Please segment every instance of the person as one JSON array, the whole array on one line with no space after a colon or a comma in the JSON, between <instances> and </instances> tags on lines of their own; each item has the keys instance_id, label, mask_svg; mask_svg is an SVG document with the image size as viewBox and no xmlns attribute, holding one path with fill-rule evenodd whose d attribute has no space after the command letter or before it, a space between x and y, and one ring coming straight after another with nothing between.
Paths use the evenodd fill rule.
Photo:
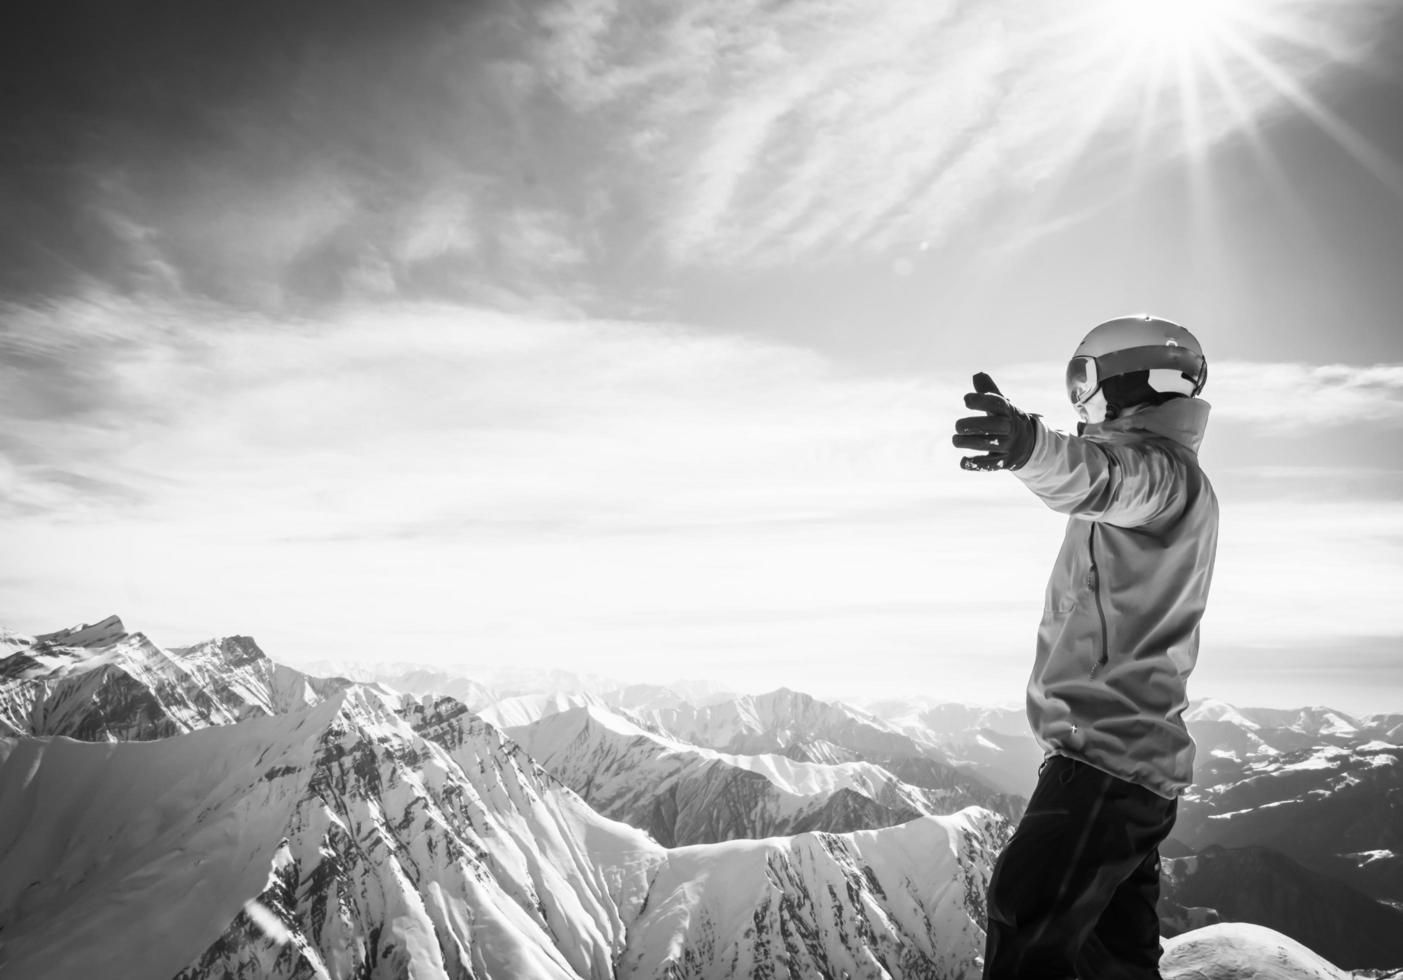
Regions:
<instances>
[{"instance_id":1,"label":"person","mask_svg":"<svg viewBox=\"0 0 1403 980\"><path fill-rule=\"evenodd\" d=\"M1052 509L1070 516L1048 585L1026 700L1029 722L1045 756L1025 813L995 864L988 895L984 980L1039 978L1157 978L1161 949L1157 909L1160 845L1174 825L1178 798L1191 781L1195 746L1182 719L1214 566L1219 510L1214 492L1196 457L1210 408L1200 397L1208 372L1201 346L1187 329L1166 319L1145 315L1116 318L1096 326L1077 347L1065 374L1068 394L1081 420L1075 435L1057 431L1014 406L987 374L977 374L965 405L984 414L958 420L953 445L980 453L960 460L966 471L1010 471Z\"/></svg>"}]
</instances>

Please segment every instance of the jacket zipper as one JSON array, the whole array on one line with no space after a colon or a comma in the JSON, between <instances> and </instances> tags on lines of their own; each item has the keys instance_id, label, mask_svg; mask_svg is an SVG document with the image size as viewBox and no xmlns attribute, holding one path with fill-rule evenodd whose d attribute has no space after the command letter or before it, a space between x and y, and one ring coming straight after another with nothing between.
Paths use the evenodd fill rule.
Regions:
<instances>
[{"instance_id":1,"label":"jacket zipper","mask_svg":"<svg viewBox=\"0 0 1403 980\"><path fill-rule=\"evenodd\" d=\"M1095 547L1095 536L1096 526L1093 522L1090 527L1089 542L1090 568L1088 575L1092 589L1101 629L1101 653L1098 660L1091 670L1090 677L1094 679L1099 669L1108 663L1109 653L1108 628L1099 588L1099 574L1096 562Z\"/></svg>"}]
</instances>

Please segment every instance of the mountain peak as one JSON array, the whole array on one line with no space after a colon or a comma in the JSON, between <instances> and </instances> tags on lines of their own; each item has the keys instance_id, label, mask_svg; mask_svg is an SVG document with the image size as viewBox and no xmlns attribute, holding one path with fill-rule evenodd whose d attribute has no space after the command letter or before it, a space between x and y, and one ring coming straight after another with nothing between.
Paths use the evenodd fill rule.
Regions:
<instances>
[{"instance_id":1,"label":"mountain peak","mask_svg":"<svg viewBox=\"0 0 1403 980\"><path fill-rule=\"evenodd\" d=\"M45 634L39 634L34 637L36 644L71 647L98 647L107 646L125 637L127 633L120 617L116 615L111 615L95 623L69 627Z\"/></svg>"},{"instance_id":2,"label":"mountain peak","mask_svg":"<svg viewBox=\"0 0 1403 980\"><path fill-rule=\"evenodd\" d=\"M171 653L185 661L200 661L232 667L246 666L270 660L252 637L243 635L234 635L212 638L191 646L172 648Z\"/></svg>"}]
</instances>

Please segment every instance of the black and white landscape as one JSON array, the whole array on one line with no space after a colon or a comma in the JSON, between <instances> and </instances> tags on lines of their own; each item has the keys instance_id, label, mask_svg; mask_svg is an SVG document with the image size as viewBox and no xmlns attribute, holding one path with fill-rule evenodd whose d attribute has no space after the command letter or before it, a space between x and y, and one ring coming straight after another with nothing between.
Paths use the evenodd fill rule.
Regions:
<instances>
[{"instance_id":1,"label":"black and white landscape","mask_svg":"<svg viewBox=\"0 0 1403 980\"><path fill-rule=\"evenodd\" d=\"M1212 586L1190 642L1154 642L1188 684L1197 767L1161 856L1166 980L1403 980L1403 1L1367 0L21 0L0 4L0 980L975 980L981 973L990 868L1026 808L1042 758L1021 705L1041 619L1066 607L1044 589L1067 522L1009 472L967 472L953 443L974 375L992 379L1011 407L1000 453L1078 424L1077 379L1102 382L1141 357L1080 360L1079 338L1115 317L1182 324L1204 355L1162 379L1207 419L1198 458L1220 505L1215 535L1195 545L1194 592ZM1155 566L1124 585L1094 562L1086 559L1109 659L1118 622L1184 611Z\"/></svg>"},{"instance_id":2,"label":"black and white landscape","mask_svg":"<svg viewBox=\"0 0 1403 980\"><path fill-rule=\"evenodd\" d=\"M708 694L694 702L664 688L596 690L580 679L514 677L509 691L450 672L422 679L482 694L477 710L449 695L375 679L381 669L363 664L359 678L317 677L273 661L247 636L168 650L112 619L39 637L0 632L0 974L9 977L454 977L715 978L744 976L977 977L988 873L1023 799L997 788L995 751L1027 755L1005 712L955 706L871 705L871 711L786 690L757 695ZM1403 892L1396 877L1403 755L1397 715L1352 719L1324 708L1266 713L1210 701L1194 706L1193 725L1212 772L1187 800L1163 880L1167 975L1245 977L1269 955L1282 977L1380 975L1403 965Z\"/></svg>"}]
</instances>

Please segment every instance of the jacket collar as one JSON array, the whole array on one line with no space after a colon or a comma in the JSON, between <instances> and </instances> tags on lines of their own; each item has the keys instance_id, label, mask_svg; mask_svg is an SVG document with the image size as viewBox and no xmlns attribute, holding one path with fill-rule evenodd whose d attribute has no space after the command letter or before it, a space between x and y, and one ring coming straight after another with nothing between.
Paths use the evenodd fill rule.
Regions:
<instances>
[{"instance_id":1,"label":"jacket collar","mask_svg":"<svg viewBox=\"0 0 1403 980\"><path fill-rule=\"evenodd\" d=\"M1194 398L1176 398L1157 406L1145 406L1111 421L1086 426L1085 435L1094 437L1098 434L1135 431L1144 431L1171 439L1196 453L1203 438L1211 406L1204 399Z\"/></svg>"}]
</instances>

